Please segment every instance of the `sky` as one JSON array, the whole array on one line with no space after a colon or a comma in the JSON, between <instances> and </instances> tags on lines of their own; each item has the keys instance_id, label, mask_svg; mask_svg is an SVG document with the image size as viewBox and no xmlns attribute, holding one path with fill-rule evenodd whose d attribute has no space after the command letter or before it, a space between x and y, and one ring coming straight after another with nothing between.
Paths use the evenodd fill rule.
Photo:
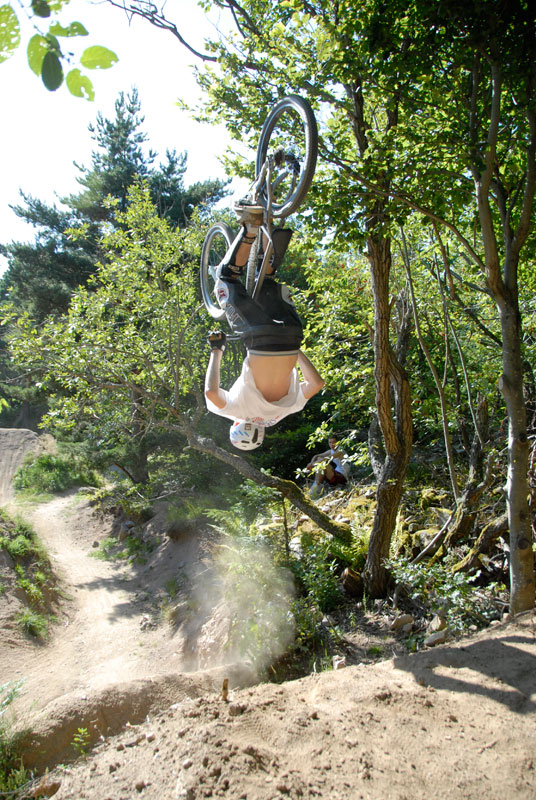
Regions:
<instances>
[{"instance_id":1,"label":"sky","mask_svg":"<svg viewBox=\"0 0 536 800\"><path fill-rule=\"evenodd\" d=\"M89 167L91 153L95 146L87 127L101 112L106 119L115 117L114 105L119 93L137 87L149 145L164 160L166 148L188 153L187 185L199 180L227 177L218 159L230 143L224 128L197 123L175 104L179 98L191 103L199 98L199 90L193 76L194 56L169 33L157 29L143 20L134 18L130 24L124 12L105 3L92 3L87 0L72 0L57 19L64 25L76 20L82 22L90 34L81 41L80 49L93 44L104 45L117 53L120 61L110 69L86 71L93 83L96 96L93 102L72 96L64 85L55 92L48 92L39 79L28 67L24 45L8 60L0 64L0 105L2 112L0 135L2 162L0 185L0 242L31 241L35 230L19 219L9 207L20 202L19 189L49 203L57 202L57 198L81 190L75 179L80 174L72 162ZM182 7L174 19L180 23L180 31L191 44L202 50L203 33L213 34L215 29L194 0L176 0ZM0 273L6 268L6 261L0 257ZM238 184L233 184L235 191L241 191Z\"/></svg>"}]
</instances>

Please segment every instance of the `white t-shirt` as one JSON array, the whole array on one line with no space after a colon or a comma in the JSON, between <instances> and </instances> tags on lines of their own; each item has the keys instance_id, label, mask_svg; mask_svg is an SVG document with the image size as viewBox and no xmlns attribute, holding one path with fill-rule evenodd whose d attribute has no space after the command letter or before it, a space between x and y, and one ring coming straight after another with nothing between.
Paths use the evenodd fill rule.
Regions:
<instances>
[{"instance_id":1,"label":"white t-shirt","mask_svg":"<svg viewBox=\"0 0 536 800\"><path fill-rule=\"evenodd\" d=\"M335 459L334 455L337 451L337 449L334 450L330 448L331 460L334 465L335 471L340 473L347 478L350 470L350 463L346 459L346 455Z\"/></svg>"},{"instance_id":2,"label":"white t-shirt","mask_svg":"<svg viewBox=\"0 0 536 800\"><path fill-rule=\"evenodd\" d=\"M260 426L272 426L288 415L300 411L305 405L308 400L304 397L297 370L294 368L291 374L289 393L277 401L267 401L256 386L247 358L244 361L241 374L232 386L229 391L221 390L225 397L226 403L223 408L219 408L207 398L206 400L208 411L233 420L250 422Z\"/></svg>"}]
</instances>

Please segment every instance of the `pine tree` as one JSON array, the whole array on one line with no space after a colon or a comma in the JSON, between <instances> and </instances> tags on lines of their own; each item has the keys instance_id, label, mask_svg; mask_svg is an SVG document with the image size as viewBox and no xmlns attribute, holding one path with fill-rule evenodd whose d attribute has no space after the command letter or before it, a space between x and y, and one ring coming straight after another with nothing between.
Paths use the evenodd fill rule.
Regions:
<instances>
[{"instance_id":1,"label":"pine tree","mask_svg":"<svg viewBox=\"0 0 536 800\"><path fill-rule=\"evenodd\" d=\"M225 181L209 180L184 188L187 155L168 150L164 164L155 167L156 153L150 149L144 152L147 136L141 129L145 118L140 115L140 102L135 88L129 96L121 92L115 104L115 117L112 121L98 114L96 124L88 126L96 145L89 168L74 164L81 174L77 179L82 189L79 193L60 198L61 209L21 192L24 203L14 207L15 213L38 230L34 243L14 242L1 248L8 259L8 268L0 280L0 301L12 300L21 310L27 310L39 325L49 314L63 314L66 310L73 291L79 286L85 284L94 271L98 258L103 223L112 223L112 212L104 200L109 196L116 200L121 211L125 211L129 187L139 178L147 180L160 215L165 218L175 227L186 227L195 207L201 203L210 207L225 195Z\"/></svg>"}]
</instances>

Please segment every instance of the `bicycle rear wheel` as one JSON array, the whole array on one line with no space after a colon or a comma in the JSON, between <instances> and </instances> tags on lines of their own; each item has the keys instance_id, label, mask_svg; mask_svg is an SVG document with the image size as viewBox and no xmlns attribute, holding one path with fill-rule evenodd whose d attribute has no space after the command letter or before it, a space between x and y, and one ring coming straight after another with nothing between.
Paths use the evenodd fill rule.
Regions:
<instances>
[{"instance_id":1,"label":"bicycle rear wheel","mask_svg":"<svg viewBox=\"0 0 536 800\"><path fill-rule=\"evenodd\" d=\"M260 136L256 158L256 175L260 174L268 154L276 152L280 154L275 158L275 166L270 187L272 198L272 213L274 217L285 217L294 212L303 203L311 184L315 172L318 150L318 133L316 121L313 111L307 100L294 94L284 98L273 107L265 121ZM268 195L266 186L261 188L260 201L266 208L268 204Z\"/></svg>"},{"instance_id":2,"label":"bicycle rear wheel","mask_svg":"<svg viewBox=\"0 0 536 800\"><path fill-rule=\"evenodd\" d=\"M200 280L202 299L209 314L216 320L220 320L225 317L225 313L217 303L214 290L214 285L216 278L216 268L221 262L234 239L234 235L231 229L227 224L220 222L212 226L209 230L203 244L200 265Z\"/></svg>"}]
</instances>

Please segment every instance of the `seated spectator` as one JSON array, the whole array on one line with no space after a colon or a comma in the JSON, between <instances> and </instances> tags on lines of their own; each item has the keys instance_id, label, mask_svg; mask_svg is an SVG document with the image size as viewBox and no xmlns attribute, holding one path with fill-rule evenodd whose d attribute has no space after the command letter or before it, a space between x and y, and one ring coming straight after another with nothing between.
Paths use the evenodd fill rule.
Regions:
<instances>
[{"instance_id":1,"label":"seated spectator","mask_svg":"<svg viewBox=\"0 0 536 800\"><path fill-rule=\"evenodd\" d=\"M306 467L310 471L314 471L316 467L314 482L310 492L312 497L320 495L323 488L322 484L326 483L331 486L344 485L346 484L350 466L345 455L338 447L338 438L332 434L328 439L329 450L315 455Z\"/></svg>"}]
</instances>

